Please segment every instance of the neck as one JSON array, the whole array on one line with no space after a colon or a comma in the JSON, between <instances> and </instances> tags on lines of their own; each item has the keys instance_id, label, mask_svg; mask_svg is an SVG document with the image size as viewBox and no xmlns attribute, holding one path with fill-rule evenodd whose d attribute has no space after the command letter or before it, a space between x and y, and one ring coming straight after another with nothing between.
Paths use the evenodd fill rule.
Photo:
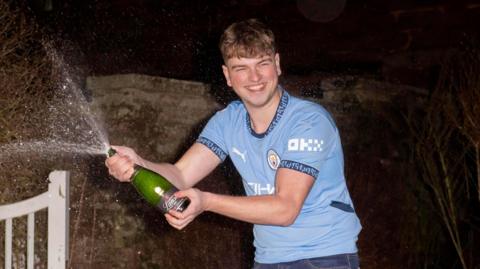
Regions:
<instances>
[{"instance_id":1,"label":"neck","mask_svg":"<svg viewBox=\"0 0 480 269\"><path fill-rule=\"evenodd\" d=\"M266 132L272 121L275 116L277 109L279 105L282 93L279 89L275 94L274 98L268 103L261 107L246 107L247 110L250 117L252 128L256 133L260 134Z\"/></svg>"}]
</instances>

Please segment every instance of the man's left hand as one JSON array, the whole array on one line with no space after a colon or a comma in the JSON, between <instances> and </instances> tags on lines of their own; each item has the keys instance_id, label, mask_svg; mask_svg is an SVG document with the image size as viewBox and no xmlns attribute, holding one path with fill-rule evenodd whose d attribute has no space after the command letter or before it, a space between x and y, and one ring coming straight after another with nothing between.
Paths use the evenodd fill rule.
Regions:
<instances>
[{"instance_id":1,"label":"man's left hand","mask_svg":"<svg viewBox=\"0 0 480 269\"><path fill-rule=\"evenodd\" d=\"M174 195L178 198L187 197L190 199L190 203L184 212L179 212L175 210L171 210L164 215L168 223L173 227L181 231L184 228L200 214L205 210L205 204L204 193L199 190L195 188L191 188L186 190L176 192Z\"/></svg>"}]
</instances>

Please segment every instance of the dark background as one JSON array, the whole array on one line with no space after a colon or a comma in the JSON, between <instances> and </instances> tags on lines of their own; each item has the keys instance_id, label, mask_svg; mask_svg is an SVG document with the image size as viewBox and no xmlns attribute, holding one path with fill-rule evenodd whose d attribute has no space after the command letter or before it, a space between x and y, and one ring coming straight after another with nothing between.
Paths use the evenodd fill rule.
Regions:
<instances>
[{"instance_id":1,"label":"dark background","mask_svg":"<svg viewBox=\"0 0 480 269\"><path fill-rule=\"evenodd\" d=\"M283 77L300 79L311 83L318 82L317 77L328 73L341 78L333 81L336 98L330 108L335 108L345 144L347 178L350 190L364 228L360 234L359 247L365 268L403 268L413 252L433 268L443 268L456 258L445 229L434 248L428 248L433 239L422 241L430 230L444 229L436 212L406 195L408 187L405 179L415 179L414 162L409 154L410 146L405 125L391 126L393 112L398 110L396 104L407 105L409 98L381 100L385 91L400 92L418 88L423 93L431 91L436 87L444 61L467 44L478 38L480 17L480 1L384 1L376 0L354 1L275 1L271 0L227 1L155 1L151 0L83 1L29 0L28 6L34 18L73 71L71 75L81 83L88 76L112 75L134 73L205 82L214 85L224 85L220 67L222 61L216 44L223 29L233 22L252 17L261 19L273 28L277 38L283 72ZM215 227L236 229L248 232L250 227L221 217L208 215L186 233L171 235L172 239L194 237ZM348 95L352 88L358 89L369 88L367 101L378 97L380 101L360 103ZM162 235L168 227L162 219L146 216L144 220L151 220L154 233ZM203 255L201 244L186 244L185 253ZM250 238L244 236L241 247L248 255L252 255ZM323 89L312 87L306 96L321 97ZM242 257L242 268L249 268L251 257ZM206 246L214 246L223 250L222 244L207 241ZM219 174L231 176L232 170L225 168ZM428 223L423 226L407 221L413 219ZM410 193L411 197L428 196L428 194ZM471 264L478 264L478 258L471 256ZM376 89L377 81L386 82ZM406 218L407 214L412 214L419 218ZM416 229L416 225L424 227L426 231ZM476 250L478 243L469 245ZM205 254L206 259L218 260Z\"/></svg>"},{"instance_id":2,"label":"dark background","mask_svg":"<svg viewBox=\"0 0 480 269\"><path fill-rule=\"evenodd\" d=\"M219 81L221 59L217 43L223 29L233 22L252 17L259 18L272 27L276 34L284 75L308 74L315 71L337 73L373 75L378 79L399 84L430 88L435 84L440 62L451 52L467 40L478 36L480 21L480 1L398 0L393 1L371 0L344 1L338 0L308 0L286 1L262 0L163 1L155 0L80 1L30 0L29 4L41 25L60 40L66 57L70 63L83 67L87 75L99 75L129 73L138 73L214 83Z\"/></svg>"}]
</instances>

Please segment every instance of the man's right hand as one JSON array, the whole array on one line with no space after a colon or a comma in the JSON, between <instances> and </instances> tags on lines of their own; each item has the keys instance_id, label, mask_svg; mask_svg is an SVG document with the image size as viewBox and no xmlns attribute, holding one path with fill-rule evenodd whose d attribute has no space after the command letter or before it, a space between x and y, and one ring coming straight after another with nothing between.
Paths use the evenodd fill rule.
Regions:
<instances>
[{"instance_id":1,"label":"man's right hand","mask_svg":"<svg viewBox=\"0 0 480 269\"><path fill-rule=\"evenodd\" d=\"M111 146L117 153L110 157L106 159L105 163L109 171L110 175L116 178L120 181L125 182L129 182L132 175L134 171L134 164L143 165L143 159L132 149L128 147L118 146Z\"/></svg>"}]
</instances>

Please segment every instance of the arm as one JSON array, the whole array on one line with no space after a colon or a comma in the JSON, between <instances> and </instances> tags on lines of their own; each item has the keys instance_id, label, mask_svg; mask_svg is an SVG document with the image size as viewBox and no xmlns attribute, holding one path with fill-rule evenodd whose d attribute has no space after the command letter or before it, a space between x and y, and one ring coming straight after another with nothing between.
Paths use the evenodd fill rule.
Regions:
<instances>
[{"instance_id":1,"label":"arm","mask_svg":"<svg viewBox=\"0 0 480 269\"><path fill-rule=\"evenodd\" d=\"M157 163L151 162L142 158L131 149L127 147L115 146L111 146L119 153L111 157L106 160L106 164L109 169L110 174L117 178L118 180L126 182L130 181L130 178L133 173L134 164L140 165L146 168L161 174L165 177L180 189L190 188L210 173L220 163L220 159L209 149L201 144L195 143L180 159L177 163L173 164L165 163Z\"/></svg>"},{"instance_id":2,"label":"arm","mask_svg":"<svg viewBox=\"0 0 480 269\"><path fill-rule=\"evenodd\" d=\"M146 167L161 174L171 181L174 185L180 189L185 189L190 188L204 178L216 168L221 162L219 158L212 151L202 144L194 143L175 164L163 163L156 163L148 162Z\"/></svg>"},{"instance_id":3,"label":"arm","mask_svg":"<svg viewBox=\"0 0 480 269\"><path fill-rule=\"evenodd\" d=\"M166 215L167 221L174 227L178 229L182 229L199 214L204 211L210 211L239 220L257 224L288 226L292 224L298 215L309 192L314 182L313 177L303 173L294 170L281 168L277 171L275 193L272 195L268 195L241 197L222 195L204 192L194 189L190 189L178 192L176 196L187 196L193 201L199 201L191 204L183 213L173 211Z\"/></svg>"}]
</instances>

